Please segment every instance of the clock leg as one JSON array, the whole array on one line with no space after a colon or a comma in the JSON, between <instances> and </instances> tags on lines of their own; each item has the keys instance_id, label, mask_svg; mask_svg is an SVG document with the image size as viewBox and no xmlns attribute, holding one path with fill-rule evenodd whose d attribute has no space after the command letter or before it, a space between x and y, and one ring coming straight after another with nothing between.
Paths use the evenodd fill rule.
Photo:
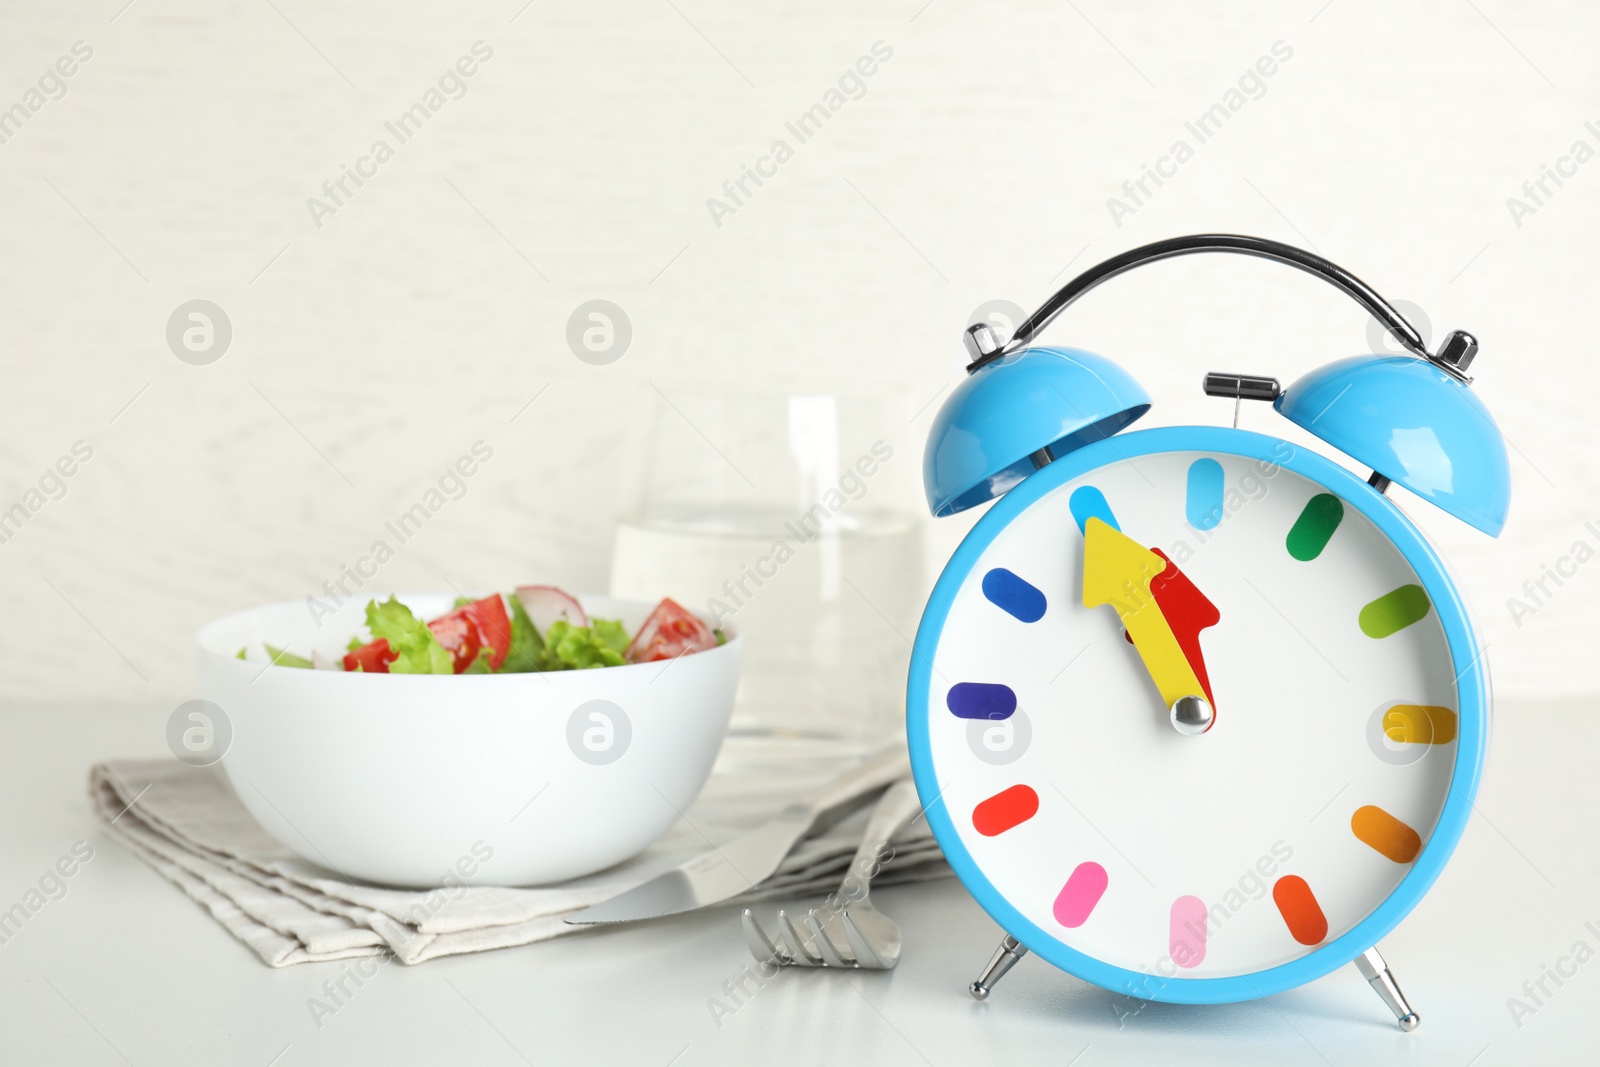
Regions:
<instances>
[{"instance_id":1,"label":"clock leg","mask_svg":"<svg viewBox=\"0 0 1600 1067\"><path fill-rule=\"evenodd\" d=\"M1007 935L1002 942L977 980L970 984L969 991L975 1000L986 1000L993 987L1028 951L1013 937Z\"/></svg>"},{"instance_id":2,"label":"clock leg","mask_svg":"<svg viewBox=\"0 0 1600 1067\"><path fill-rule=\"evenodd\" d=\"M1375 946L1356 958L1355 963L1359 971L1394 1014L1401 1029L1407 1032L1415 1030L1420 1023L1420 1018L1411 1006L1395 980L1386 962Z\"/></svg>"}]
</instances>

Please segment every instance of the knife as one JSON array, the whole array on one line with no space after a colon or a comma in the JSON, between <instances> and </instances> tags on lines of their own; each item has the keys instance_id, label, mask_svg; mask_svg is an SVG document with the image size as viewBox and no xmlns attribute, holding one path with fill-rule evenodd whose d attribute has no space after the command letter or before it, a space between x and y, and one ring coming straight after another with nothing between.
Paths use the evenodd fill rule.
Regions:
<instances>
[{"instance_id":1,"label":"knife","mask_svg":"<svg viewBox=\"0 0 1600 1067\"><path fill-rule=\"evenodd\" d=\"M905 777L909 770L906 752L896 746L835 777L810 800L791 804L767 823L611 899L565 917L565 922L574 925L621 923L691 911L735 897L772 875L796 843L825 815Z\"/></svg>"}]
</instances>

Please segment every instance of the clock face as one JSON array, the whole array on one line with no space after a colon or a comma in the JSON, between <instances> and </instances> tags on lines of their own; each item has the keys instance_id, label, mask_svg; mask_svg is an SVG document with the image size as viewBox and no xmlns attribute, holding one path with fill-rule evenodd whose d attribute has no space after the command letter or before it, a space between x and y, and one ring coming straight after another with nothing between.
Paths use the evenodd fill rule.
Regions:
<instances>
[{"instance_id":1,"label":"clock face","mask_svg":"<svg viewBox=\"0 0 1600 1067\"><path fill-rule=\"evenodd\" d=\"M1363 508L1285 464L1221 450L1138 452L1134 434L1092 445L1101 461L1048 487L1011 515L987 515L947 571L919 634L911 687L912 748L925 798L938 792L940 840L974 893L1032 927L1023 943L1049 956L1047 940L1122 971L1170 982L1257 974L1312 954L1372 916L1413 870L1442 820L1458 758L1458 672L1471 673L1473 700L1480 692L1472 664L1457 665L1436 598L1443 578L1432 561L1426 580ZM1170 708L1178 696L1200 697L1213 712L1209 730L1180 732ZM1353 477L1327 480L1394 512ZM1139 995L1165 997L1124 977L1120 984Z\"/></svg>"}]
</instances>

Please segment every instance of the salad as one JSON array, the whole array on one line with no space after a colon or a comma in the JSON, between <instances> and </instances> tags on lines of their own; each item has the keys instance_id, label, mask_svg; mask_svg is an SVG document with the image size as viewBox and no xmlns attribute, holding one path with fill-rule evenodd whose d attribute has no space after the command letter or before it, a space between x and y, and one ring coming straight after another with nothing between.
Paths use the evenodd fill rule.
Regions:
<instances>
[{"instance_id":1,"label":"salad","mask_svg":"<svg viewBox=\"0 0 1600 1067\"><path fill-rule=\"evenodd\" d=\"M633 636L620 621L588 617L575 597L553 586L529 585L505 597L495 593L481 599L459 598L450 612L425 623L393 595L386 601L369 600L366 609L367 637L353 636L342 659L332 660L315 652L308 658L266 643L263 647L272 663L282 666L372 673L421 674L495 674L582 669L666 660L720 646L727 638L671 599L663 597ZM236 658L245 659L247 650L241 647Z\"/></svg>"}]
</instances>

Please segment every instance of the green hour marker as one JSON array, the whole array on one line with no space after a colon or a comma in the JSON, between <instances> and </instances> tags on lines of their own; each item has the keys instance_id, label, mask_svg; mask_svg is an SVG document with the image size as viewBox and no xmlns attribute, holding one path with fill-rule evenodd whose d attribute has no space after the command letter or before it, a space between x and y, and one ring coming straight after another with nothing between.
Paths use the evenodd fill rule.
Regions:
<instances>
[{"instance_id":1,"label":"green hour marker","mask_svg":"<svg viewBox=\"0 0 1600 1067\"><path fill-rule=\"evenodd\" d=\"M1358 621L1362 632L1371 638L1380 639L1391 635L1419 621L1429 613L1430 603L1426 594L1420 585L1408 584L1399 587L1369 603L1360 610Z\"/></svg>"},{"instance_id":2,"label":"green hour marker","mask_svg":"<svg viewBox=\"0 0 1600 1067\"><path fill-rule=\"evenodd\" d=\"M1342 503L1339 498L1331 494L1324 493L1313 496L1307 503L1293 525L1286 538L1286 546L1290 556L1299 561L1310 561L1316 559L1327 545L1342 519L1344 511Z\"/></svg>"}]
</instances>

